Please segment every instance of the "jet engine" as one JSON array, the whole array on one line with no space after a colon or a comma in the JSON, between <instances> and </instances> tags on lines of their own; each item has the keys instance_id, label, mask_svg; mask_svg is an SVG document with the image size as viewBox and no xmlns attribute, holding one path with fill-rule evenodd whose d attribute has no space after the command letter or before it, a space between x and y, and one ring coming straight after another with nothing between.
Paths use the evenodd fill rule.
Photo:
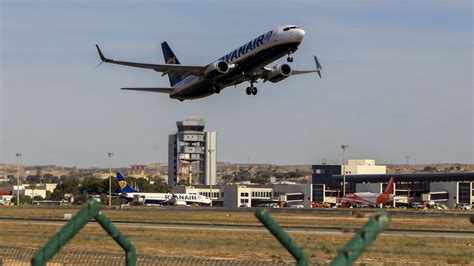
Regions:
<instances>
[{"instance_id":1,"label":"jet engine","mask_svg":"<svg viewBox=\"0 0 474 266\"><path fill-rule=\"evenodd\" d=\"M267 80L272 82L275 83L280 81L290 76L292 72L292 71L291 67L287 64L280 64L272 67L269 73L266 78Z\"/></svg>"},{"instance_id":2,"label":"jet engine","mask_svg":"<svg viewBox=\"0 0 474 266\"><path fill-rule=\"evenodd\" d=\"M227 63L227 62L220 60L208 65L204 73L207 78L211 78L217 75L222 74L226 74L229 70L229 66Z\"/></svg>"}]
</instances>

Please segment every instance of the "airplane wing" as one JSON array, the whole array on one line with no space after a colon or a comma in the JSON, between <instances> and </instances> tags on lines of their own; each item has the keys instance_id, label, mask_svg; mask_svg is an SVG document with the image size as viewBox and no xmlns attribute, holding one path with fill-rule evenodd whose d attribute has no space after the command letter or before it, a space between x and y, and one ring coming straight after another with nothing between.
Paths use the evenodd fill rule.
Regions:
<instances>
[{"instance_id":1,"label":"airplane wing","mask_svg":"<svg viewBox=\"0 0 474 266\"><path fill-rule=\"evenodd\" d=\"M186 75L190 75L202 76L204 75L205 67L203 66L189 66L178 64L158 64L138 63L134 62L118 61L110 59L105 57L97 44L96 43L96 47L98 51L100 58L103 62L114 64L127 66L140 68L151 69L158 72L162 72L162 75L165 75L169 73L177 73Z\"/></svg>"},{"instance_id":2,"label":"airplane wing","mask_svg":"<svg viewBox=\"0 0 474 266\"><path fill-rule=\"evenodd\" d=\"M168 94L174 91L174 89L172 88L120 88L123 90L141 91L149 92L164 93L168 93Z\"/></svg>"},{"instance_id":3,"label":"airplane wing","mask_svg":"<svg viewBox=\"0 0 474 266\"><path fill-rule=\"evenodd\" d=\"M311 73L317 73L321 79L321 73L322 67L319 62L316 56L313 56L315 61L316 69L314 70L293 70L291 74L291 75L295 75Z\"/></svg>"}]
</instances>

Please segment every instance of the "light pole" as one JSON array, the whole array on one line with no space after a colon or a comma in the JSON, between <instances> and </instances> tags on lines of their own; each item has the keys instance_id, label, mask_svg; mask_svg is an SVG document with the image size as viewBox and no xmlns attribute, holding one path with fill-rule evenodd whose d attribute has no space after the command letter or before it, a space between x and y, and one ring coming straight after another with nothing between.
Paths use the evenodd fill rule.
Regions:
<instances>
[{"instance_id":1,"label":"light pole","mask_svg":"<svg viewBox=\"0 0 474 266\"><path fill-rule=\"evenodd\" d=\"M111 166L111 162L113 154L112 152L108 152L109 160L109 200L108 204L110 208L111 206L111 183L112 175Z\"/></svg>"},{"instance_id":2,"label":"light pole","mask_svg":"<svg viewBox=\"0 0 474 266\"><path fill-rule=\"evenodd\" d=\"M343 151L342 155L343 173L343 197L345 196L346 192L346 179L345 162L345 150L350 147L347 145L341 145L341 147Z\"/></svg>"},{"instance_id":3,"label":"light pole","mask_svg":"<svg viewBox=\"0 0 474 266\"><path fill-rule=\"evenodd\" d=\"M209 173L210 191L210 207L213 207L212 198L213 198L212 191L212 184L213 186L212 177L212 152L214 152L214 150L213 149L209 149L208 152L209 152L209 156L208 160L209 164Z\"/></svg>"},{"instance_id":4,"label":"light pole","mask_svg":"<svg viewBox=\"0 0 474 266\"><path fill-rule=\"evenodd\" d=\"M22 154L20 153L16 153L17 161L17 189L16 202L17 206L20 206L19 196L20 182L20 158Z\"/></svg>"}]
</instances>

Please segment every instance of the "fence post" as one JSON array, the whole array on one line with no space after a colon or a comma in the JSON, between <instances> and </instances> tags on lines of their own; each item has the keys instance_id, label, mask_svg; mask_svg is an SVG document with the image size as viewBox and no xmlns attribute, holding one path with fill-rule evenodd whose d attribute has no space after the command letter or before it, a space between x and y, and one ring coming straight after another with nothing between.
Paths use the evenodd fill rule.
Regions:
<instances>
[{"instance_id":1,"label":"fence post","mask_svg":"<svg viewBox=\"0 0 474 266\"><path fill-rule=\"evenodd\" d=\"M112 223L105 215L100 213L95 216L95 218L101 226L126 252L126 266L136 266L136 252L135 248L128 238L121 233Z\"/></svg>"},{"instance_id":2,"label":"fence post","mask_svg":"<svg viewBox=\"0 0 474 266\"><path fill-rule=\"evenodd\" d=\"M41 248L33 257L31 261L33 266L40 265L44 265L70 240L74 237L76 233L80 231L89 220L97 214L101 208L100 204L88 204L77 213L74 218L64 225L62 229L54 236L48 241L46 245Z\"/></svg>"},{"instance_id":3,"label":"fence post","mask_svg":"<svg viewBox=\"0 0 474 266\"><path fill-rule=\"evenodd\" d=\"M61 230L54 236L39 250L35 254L31 260L32 266L40 266L44 265L65 245L94 217L99 223L114 239L126 252L126 259L127 265L136 265L136 254L134 246L131 243L110 221L107 217L100 213L101 205L94 202L86 204L88 206L83 207L69 222L65 224Z\"/></svg>"},{"instance_id":4,"label":"fence post","mask_svg":"<svg viewBox=\"0 0 474 266\"><path fill-rule=\"evenodd\" d=\"M303 250L296 243L279 225L266 211L262 210L256 210L255 215L259 220L273 235L290 253L297 261L297 265L308 265L308 259L306 255Z\"/></svg>"},{"instance_id":5,"label":"fence post","mask_svg":"<svg viewBox=\"0 0 474 266\"><path fill-rule=\"evenodd\" d=\"M330 264L336 266L348 265L352 265L357 259L368 247L376 238L379 233L388 227L390 220L388 214L385 212L379 212L374 214L365 225L360 229L349 243L343 248L338 250L338 254Z\"/></svg>"}]
</instances>

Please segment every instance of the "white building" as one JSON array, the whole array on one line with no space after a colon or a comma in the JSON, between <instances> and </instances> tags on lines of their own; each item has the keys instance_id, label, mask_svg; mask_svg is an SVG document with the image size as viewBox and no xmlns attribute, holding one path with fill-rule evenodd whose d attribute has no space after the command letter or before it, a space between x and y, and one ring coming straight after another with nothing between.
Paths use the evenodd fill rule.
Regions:
<instances>
[{"instance_id":1,"label":"white building","mask_svg":"<svg viewBox=\"0 0 474 266\"><path fill-rule=\"evenodd\" d=\"M55 183L48 183L44 184L32 184L34 185L28 184L23 184L19 186L20 194L22 194L26 196L31 196L29 197L33 198L36 196L41 196L43 199L47 197L46 196L48 191L52 193L56 187L58 185ZM13 188L13 194L16 194L17 189L18 191L18 186L14 185Z\"/></svg>"},{"instance_id":2,"label":"white building","mask_svg":"<svg viewBox=\"0 0 474 266\"><path fill-rule=\"evenodd\" d=\"M223 206L232 208L241 207L256 207L272 203L278 203L282 202L288 205L304 205L305 207L309 207L311 196L310 184L276 184L268 185L246 184L232 184L230 185L217 185L212 187L212 194L213 206ZM198 185L194 186L176 186L173 190L177 193L195 194L210 197L211 190L210 186Z\"/></svg>"},{"instance_id":3,"label":"white building","mask_svg":"<svg viewBox=\"0 0 474 266\"><path fill-rule=\"evenodd\" d=\"M386 166L382 165L377 165L375 164L375 160L369 159L349 159L347 165L341 165L341 174L345 170L346 175L355 174L386 174Z\"/></svg>"}]
</instances>

